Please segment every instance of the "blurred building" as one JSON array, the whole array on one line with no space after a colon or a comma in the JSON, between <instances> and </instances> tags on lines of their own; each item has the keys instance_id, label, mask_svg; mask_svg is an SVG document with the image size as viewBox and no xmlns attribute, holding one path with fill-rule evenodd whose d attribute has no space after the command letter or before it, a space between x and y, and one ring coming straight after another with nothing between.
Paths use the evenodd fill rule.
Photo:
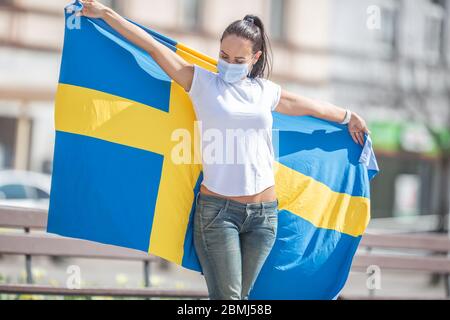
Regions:
<instances>
[{"instance_id":1,"label":"blurred building","mask_svg":"<svg viewBox=\"0 0 450 320\"><path fill-rule=\"evenodd\" d=\"M369 122L382 172L373 182L373 217L383 217L434 213L436 203L439 151L423 124L428 124L441 129L445 136L450 125L449 61L449 26L450 0L338 0L226 0L102 0L122 14L216 58L218 57L220 35L228 24L250 12L261 16L267 27L274 54L274 72L271 79L283 85L286 89L348 107L362 114ZM59 66L64 27L63 8L70 0L0 0L0 168L5 167L50 172L54 136L53 113L53 100L59 73Z\"/></svg>"}]
</instances>

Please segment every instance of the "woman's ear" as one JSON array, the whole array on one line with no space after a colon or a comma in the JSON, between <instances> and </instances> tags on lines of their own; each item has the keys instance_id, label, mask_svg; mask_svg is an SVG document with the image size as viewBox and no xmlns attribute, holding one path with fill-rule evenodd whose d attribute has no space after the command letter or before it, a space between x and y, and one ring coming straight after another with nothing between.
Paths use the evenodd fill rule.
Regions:
<instances>
[{"instance_id":1,"label":"woman's ear","mask_svg":"<svg viewBox=\"0 0 450 320\"><path fill-rule=\"evenodd\" d=\"M254 64L258 63L257 62L261 56L262 55L262 51L260 49L255 55L254 60Z\"/></svg>"}]
</instances>

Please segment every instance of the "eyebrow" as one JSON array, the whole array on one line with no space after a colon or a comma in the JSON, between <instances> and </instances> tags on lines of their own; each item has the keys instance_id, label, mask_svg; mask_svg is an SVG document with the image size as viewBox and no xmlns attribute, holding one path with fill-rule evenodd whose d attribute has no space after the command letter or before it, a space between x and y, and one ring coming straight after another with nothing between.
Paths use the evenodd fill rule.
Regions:
<instances>
[{"instance_id":1,"label":"eyebrow","mask_svg":"<svg viewBox=\"0 0 450 320\"><path fill-rule=\"evenodd\" d=\"M234 57L237 59L245 59L245 57ZM221 52L228 56L229 56L227 53L222 50L221 51Z\"/></svg>"}]
</instances>

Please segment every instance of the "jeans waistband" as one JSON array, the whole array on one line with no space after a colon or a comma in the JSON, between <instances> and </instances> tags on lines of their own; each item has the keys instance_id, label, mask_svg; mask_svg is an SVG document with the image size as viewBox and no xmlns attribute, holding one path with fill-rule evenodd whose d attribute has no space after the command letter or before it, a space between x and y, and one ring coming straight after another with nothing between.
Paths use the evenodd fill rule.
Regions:
<instances>
[{"instance_id":1,"label":"jeans waistband","mask_svg":"<svg viewBox=\"0 0 450 320\"><path fill-rule=\"evenodd\" d=\"M278 199L273 201L261 202L247 203L243 203L230 199L223 198L218 196L211 195L198 192L196 197L196 201L200 199L213 202L227 207L228 208L234 208L238 210L255 209L269 209L274 208L278 206Z\"/></svg>"}]
</instances>

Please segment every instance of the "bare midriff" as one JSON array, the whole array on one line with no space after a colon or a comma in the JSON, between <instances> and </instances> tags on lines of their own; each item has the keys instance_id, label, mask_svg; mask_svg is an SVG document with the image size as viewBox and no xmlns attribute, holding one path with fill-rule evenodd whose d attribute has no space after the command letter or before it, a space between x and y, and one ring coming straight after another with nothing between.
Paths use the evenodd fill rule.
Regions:
<instances>
[{"instance_id":1,"label":"bare midriff","mask_svg":"<svg viewBox=\"0 0 450 320\"><path fill-rule=\"evenodd\" d=\"M227 199L234 200L243 203L267 202L268 202L277 200L276 199L275 186L270 186L272 187L267 188L261 192L253 195L241 196L226 196L210 191L207 187L202 184L200 187L200 191L202 194L206 194L221 197Z\"/></svg>"}]
</instances>

